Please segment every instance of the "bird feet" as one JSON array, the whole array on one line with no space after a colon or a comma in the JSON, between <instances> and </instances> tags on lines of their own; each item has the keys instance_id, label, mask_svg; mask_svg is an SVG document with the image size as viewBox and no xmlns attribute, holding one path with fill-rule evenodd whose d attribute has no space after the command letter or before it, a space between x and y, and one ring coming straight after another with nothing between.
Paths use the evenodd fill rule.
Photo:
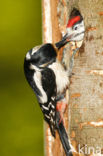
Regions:
<instances>
[{"instance_id":1,"label":"bird feet","mask_svg":"<svg viewBox=\"0 0 103 156\"><path fill-rule=\"evenodd\" d=\"M63 116L65 111L67 107L67 102L63 100L64 101L61 101L57 102L56 106L56 110L60 113L60 118L59 122L60 124L63 120Z\"/></svg>"}]
</instances>

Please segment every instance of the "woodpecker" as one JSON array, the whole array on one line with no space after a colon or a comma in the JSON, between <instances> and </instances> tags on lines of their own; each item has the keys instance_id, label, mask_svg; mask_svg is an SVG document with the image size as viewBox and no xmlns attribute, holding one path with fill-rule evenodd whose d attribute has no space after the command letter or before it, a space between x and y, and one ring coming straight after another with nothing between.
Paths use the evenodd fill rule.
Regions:
<instances>
[{"instance_id":1,"label":"woodpecker","mask_svg":"<svg viewBox=\"0 0 103 156\"><path fill-rule=\"evenodd\" d=\"M82 16L78 9L74 8L73 9L70 14L70 15L66 28L66 33L63 38L62 40L65 40L72 43L74 45L73 48L75 47L75 50L74 48L73 53L71 57L70 56L69 71L69 76L73 75L72 74L72 70L74 62L74 57L76 53L79 49L81 46L83 42L85 31L84 21ZM66 53L65 47L63 50L63 54L62 63L66 64L65 63L65 60L69 60L65 58L68 56L65 55Z\"/></svg>"},{"instance_id":2,"label":"woodpecker","mask_svg":"<svg viewBox=\"0 0 103 156\"><path fill-rule=\"evenodd\" d=\"M74 21L70 19L68 23L70 28L72 29L72 35L70 30L70 36L69 34L69 30L66 34L62 39L62 40L54 44L50 43L47 43L33 48L29 51L27 53L24 60L24 71L26 79L36 95L38 101L43 114L45 120L49 125L51 132L51 133L55 138L55 131L57 130L59 134L62 144L66 154L66 156L71 156L72 154L71 152L72 148L65 129L62 118L61 110L59 110L58 102L63 101L61 102L67 103L64 101L65 97L65 92L68 87L69 82L68 75L69 77L68 72L57 58L58 52L59 54L59 49L66 44L71 40L75 38L76 34L76 32L74 36L74 32L75 30L73 28L76 23L81 23L79 17L77 21L77 18L75 23ZM80 39L79 35L81 35L80 31L78 35ZM72 24L69 23L71 22Z\"/></svg>"},{"instance_id":3,"label":"woodpecker","mask_svg":"<svg viewBox=\"0 0 103 156\"><path fill-rule=\"evenodd\" d=\"M53 44L48 43L43 45L32 48L26 55L26 56L24 60L24 72L27 80L33 90L36 95L45 120L49 125L52 134L55 138L55 134L56 128L58 132L63 146L65 151L66 155L70 155L71 149L69 142L68 136L65 129L63 124L63 120L61 120L61 115L58 109L56 112L56 110L57 102L64 99L64 95L63 95L68 86L69 82L68 76L68 72L66 71L65 70L61 63L57 60L57 50Z\"/></svg>"},{"instance_id":4,"label":"woodpecker","mask_svg":"<svg viewBox=\"0 0 103 156\"><path fill-rule=\"evenodd\" d=\"M75 42L82 41L84 37L85 30L83 17L82 16L80 12L75 8L73 8L72 13L71 11L70 17L68 21L66 29L66 33L63 38L63 40L74 41Z\"/></svg>"}]
</instances>

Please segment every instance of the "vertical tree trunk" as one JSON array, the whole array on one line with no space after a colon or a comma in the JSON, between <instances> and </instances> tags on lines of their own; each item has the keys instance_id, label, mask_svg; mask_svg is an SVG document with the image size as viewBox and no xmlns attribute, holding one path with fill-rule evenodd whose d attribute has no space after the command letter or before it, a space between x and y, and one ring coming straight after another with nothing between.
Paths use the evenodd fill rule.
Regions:
<instances>
[{"instance_id":1,"label":"vertical tree trunk","mask_svg":"<svg viewBox=\"0 0 103 156\"><path fill-rule=\"evenodd\" d=\"M44 30L43 36L44 42L55 42L61 40L61 33L65 32L65 26L71 11L75 6L80 11L84 18L85 26L86 30L85 35L84 42L82 46L79 51L78 55L75 57L74 64L73 72L74 74L70 80L69 93L69 105L68 110L65 115L66 129L68 126L68 135L71 139L72 144L76 149L78 153L82 153L82 155L99 155L96 153L102 153L103 149L103 0L85 0L87 1L79 0L43 0L43 32ZM45 142L46 140L45 146L46 156L65 156L62 147L57 134L55 139L51 136L49 128L47 126L45 136ZM68 60L69 62L70 49L69 44L66 47L66 52L68 55ZM60 57L61 59L62 51L61 49Z\"/></svg>"}]
</instances>

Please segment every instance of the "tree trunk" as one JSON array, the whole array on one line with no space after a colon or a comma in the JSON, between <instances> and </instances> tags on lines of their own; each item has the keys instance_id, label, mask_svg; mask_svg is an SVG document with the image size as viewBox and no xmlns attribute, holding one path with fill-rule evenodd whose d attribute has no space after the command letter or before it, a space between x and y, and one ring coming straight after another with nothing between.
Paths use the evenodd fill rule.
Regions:
<instances>
[{"instance_id":1,"label":"tree trunk","mask_svg":"<svg viewBox=\"0 0 103 156\"><path fill-rule=\"evenodd\" d=\"M103 105L103 47L103 0L73 0L43 0L43 36L44 42L55 42L60 40L62 35L61 34L65 32L66 24L71 11L75 6L79 10L84 18L86 33L85 31L85 36L83 44L79 51L78 55L75 57L73 71L74 75L71 77L70 81L69 92L69 96L68 109L65 115L65 125L68 130L68 135L73 145L77 151L79 155L93 155L97 156L99 152L100 156L103 151ZM45 152L46 156L65 156L62 146L59 139L57 134L55 139L51 136L50 131L48 127L46 127L45 140ZM68 64L71 53L69 45L66 45L66 52L68 55L68 60L67 64ZM62 53L62 49L60 54L59 59L61 59Z\"/></svg>"}]
</instances>

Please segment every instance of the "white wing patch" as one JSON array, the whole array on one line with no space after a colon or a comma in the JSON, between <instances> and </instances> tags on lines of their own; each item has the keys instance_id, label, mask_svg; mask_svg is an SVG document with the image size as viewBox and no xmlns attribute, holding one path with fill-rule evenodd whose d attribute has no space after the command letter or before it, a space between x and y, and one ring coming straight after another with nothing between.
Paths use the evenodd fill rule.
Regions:
<instances>
[{"instance_id":1,"label":"white wing patch","mask_svg":"<svg viewBox=\"0 0 103 156\"><path fill-rule=\"evenodd\" d=\"M43 88L42 89L41 78L41 72L40 71L36 71L35 73L34 71L34 76L33 77L36 84L36 85L40 91L42 95L40 96L39 97L39 102L42 103L46 103L47 101L47 96Z\"/></svg>"}]
</instances>

